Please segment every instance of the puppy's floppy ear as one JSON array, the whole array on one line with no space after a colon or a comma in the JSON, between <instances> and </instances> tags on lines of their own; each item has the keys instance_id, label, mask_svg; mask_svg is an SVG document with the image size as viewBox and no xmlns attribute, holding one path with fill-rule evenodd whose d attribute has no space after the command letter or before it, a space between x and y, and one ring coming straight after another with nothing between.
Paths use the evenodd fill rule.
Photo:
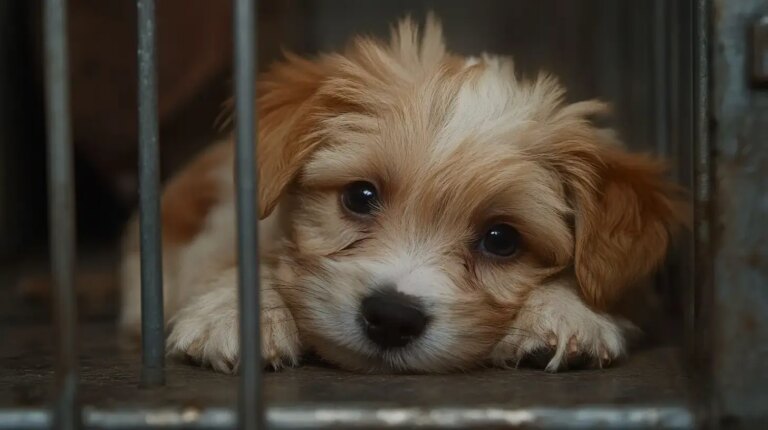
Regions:
<instances>
[{"instance_id":1,"label":"puppy's floppy ear","mask_svg":"<svg viewBox=\"0 0 768 430\"><path fill-rule=\"evenodd\" d=\"M663 163L644 155L627 153L618 148L604 148L600 156L602 163L597 166L597 187L587 192L583 189L576 193L575 236L575 272L583 294L592 305L602 309L611 304L621 291L654 271L665 258L671 236L685 218L685 208L676 195L678 193L673 185L665 181Z\"/></svg>"},{"instance_id":2,"label":"puppy's floppy ear","mask_svg":"<svg viewBox=\"0 0 768 430\"><path fill-rule=\"evenodd\" d=\"M312 132L317 123L318 93L329 73L329 68L323 60L311 61L287 54L284 62L278 63L262 76L258 84L259 100L258 98L259 138L257 149L259 176L259 199L260 219L265 218L272 212L283 193L295 177L303 164L318 144L319 139L313 139Z\"/></svg>"},{"instance_id":3,"label":"puppy's floppy ear","mask_svg":"<svg viewBox=\"0 0 768 430\"><path fill-rule=\"evenodd\" d=\"M646 155L630 153L615 142L612 134L592 127L582 115L603 113L605 106L594 102L587 102L566 108L567 113L582 116L561 129L561 137L555 147L554 155L559 171L565 179L573 201L575 231L574 270L583 295L591 305L603 309L611 305L621 292L652 273L664 259L673 234L682 225L687 223L688 207L682 199L681 189L664 178L665 163Z\"/></svg>"}]
</instances>

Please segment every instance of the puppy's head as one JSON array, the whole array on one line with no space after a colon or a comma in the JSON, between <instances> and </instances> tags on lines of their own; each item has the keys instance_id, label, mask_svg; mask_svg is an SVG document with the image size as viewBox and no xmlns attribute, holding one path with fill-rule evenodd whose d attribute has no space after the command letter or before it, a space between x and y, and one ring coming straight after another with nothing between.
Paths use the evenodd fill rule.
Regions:
<instances>
[{"instance_id":1,"label":"puppy's head","mask_svg":"<svg viewBox=\"0 0 768 430\"><path fill-rule=\"evenodd\" d=\"M605 110L602 104L594 101L565 105L562 88L549 76L525 82L515 76L511 60L497 57L465 58L446 53L439 25L429 18L422 36L410 20L401 21L387 45L367 38L357 39L344 54L326 55L312 61L291 57L271 70L261 82L259 163L261 178L260 201L263 218L279 203L290 219L288 238L283 254L292 262L282 266L278 285L293 311L305 340L327 359L357 370L445 371L479 364L503 337L528 293L555 277L572 277L588 303L597 307L607 307L620 291L654 269L664 256L671 228L679 221L679 207L657 161L625 152L608 134L592 126L588 118Z\"/></svg>"}]
</instances>

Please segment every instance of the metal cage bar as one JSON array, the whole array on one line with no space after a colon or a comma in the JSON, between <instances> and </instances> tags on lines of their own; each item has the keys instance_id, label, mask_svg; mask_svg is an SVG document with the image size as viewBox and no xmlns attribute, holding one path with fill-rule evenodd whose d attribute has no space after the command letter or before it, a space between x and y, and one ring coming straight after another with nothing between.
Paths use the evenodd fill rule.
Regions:
<instances>
[{"instance_id":1,"label":"metal cage bar","mask_svg":"<svg viewBox=\"0 0 768 430\"><path fill-rule=\"evenodd\" d=\"M139 129L139 189L141 292L142 346L142 368L141 383L145 386L155 386L164 384L164 331L161 232L159 184L158 111L155 39L155 0L137 0L138 24L138 107Z\"/></svg>"},{"instance_id":2,"label":"metal cage bar","mask_svg":"<svg viewBox=\"0 0 768 430\"><path fill-rule=\"evenodd\" d=\"M234 0L234 41L235 55L234 66L235 90L236 176L239 284L240 320L240 339L241 343L239 401L238 410L239 428L247 430L262 428L264 414L261 402L261 368L262 364L260 348L260 291L258 253L258 234L257 181L255 165L255 149L256 135L255 118L256 20L256 0Z\"/></svg>"},{"instance_id":3,"label":"metal cage bar","mask_svg":"<svg viewBox=\"0 0 768 430\"><path fill-rule=\"evenodd\" d=\"M43 14L45 63L47 137L48 153L49 209L51 268L54 284L54 316L57 344L56 392L53 428L64 430L80 428L81 415L78 399L78 373L76 339L77 309L74 288L74 272L76 247L73 160L70 118L67 47L67 0L45 0Z\"/></svg>"}]
</instances>

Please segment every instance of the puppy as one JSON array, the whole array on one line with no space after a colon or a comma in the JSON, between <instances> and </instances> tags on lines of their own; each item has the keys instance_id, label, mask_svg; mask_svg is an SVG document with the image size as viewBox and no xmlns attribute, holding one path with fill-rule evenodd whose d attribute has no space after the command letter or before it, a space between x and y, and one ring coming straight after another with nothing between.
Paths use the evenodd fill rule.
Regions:
<instances>
[{"instance_id":1,"label":"puppy","mask_svg":"<svg viewBox=\"0 0 768 430\"><path fill-rule=\"evenodd\" d=\"M611 132L596 128L589 120L607 109L598 100L565 104L563 88L549 75L526 81L516 76L511 59L487 55L467 59L447 52L439 23L428 17L423 33L407 18L394 27L389 43L357 37L346 51L309 60L291 56L260 78L258 107L259 137L258 145L260 237L261 304L262 355L266 366L296 365L303 351L313 350L326 360L353 371L447 372L491 364L506 366L545 352L548 372L576 366L604 366L626 353L625 322L606 312L617 299L654 271L664 257L673 232L683 219L683 206L673 185L664 181L661 162L623 150ZM165 313L169 318L168 353L185 356L224 373L237 372L239 359L236 241L233 178L233 144L231 138L214 145L168 183L162 198ZM122 264L122 329L136 334L140 325L138 230L135 221L128 227Z\"/></svg>"}]
</instances>

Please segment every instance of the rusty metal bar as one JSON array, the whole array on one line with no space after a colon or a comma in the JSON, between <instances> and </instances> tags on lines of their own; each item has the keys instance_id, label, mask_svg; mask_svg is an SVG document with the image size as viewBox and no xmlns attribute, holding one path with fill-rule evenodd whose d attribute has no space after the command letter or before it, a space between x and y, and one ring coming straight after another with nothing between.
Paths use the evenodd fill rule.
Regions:
<instances>
[{"instance_id":1,"label":"rusty metal bar","mask_svg":"<svg viewBox=\"0 0 768 430\"><path fill-rule=\"evenodd\" d=\"M239 428L247 430L262 428L263 419L262 394L260 338L259 326L260 320L260 293L258 251L257 175L255 169L255 154L256 134L255 119L256 21L256 0L234 0L234 45L235 51L234 72L235 76L236 172L239 283L241 352L240 357Z\"/></svg>"},{"instance_id":2,"label":"rusty metal bar","mask_svg":"<svg viewBox=\"0 0 768 430\"><path fill-rule=\"evenodd\" d=\"M141 382L143 386L155 386L164 384L164 332L161 233L159 181L158 113L156 60L155 43L155 0L137 0L138 24L138 81L139 155L139 196L141 271L142 358L142 371Z\"/></svg>"},{"instance_id":3,"label":"rusty metal bar","mask_svg":"<svg viewBox=\"0 0 768 430\"><path fill-rule=\"evenodd\" d=\"M54 316L57 346L56 391L53 428L71 430L79 428L81 419L78 398L78 373L76 339L77 312L74 285L74 275L76 244L73 157L70 121L67 31L67 0L45 0L43 12L45 60L47 137L48 153L49 211L51 268L54 284Z\"/></svg>"}]
</instances>

